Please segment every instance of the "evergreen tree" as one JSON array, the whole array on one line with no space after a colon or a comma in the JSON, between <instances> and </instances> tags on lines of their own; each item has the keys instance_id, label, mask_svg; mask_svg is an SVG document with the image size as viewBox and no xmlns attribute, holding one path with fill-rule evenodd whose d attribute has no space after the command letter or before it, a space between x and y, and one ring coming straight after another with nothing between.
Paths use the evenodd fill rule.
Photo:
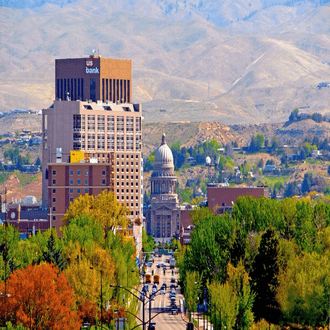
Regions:
<instances>
[{"instance_id":1,"label":"evergreen tree","mask_svg":"<svg viewBox=\"0 0 330 330\"><path fill-rule=\"evenodd\" d=\"M53 263L61 271L66 268L66 262L63 258L62 254L62 250L58 248L56 248L55 238L53 234L53 232L51 232L51 234L48 240L47 246L47 250L43 252L42 259L42 260L47 262L48 263Z\"/></svg>"},{"instance_id":2,"label":"evergreen tree","mask_svg":"<svg viewBox=\"0 0 330 330\"><path fill-rule=\"evenodd\" d=\"M310 173L305 173L304 178L302 185L302 193L304 194L310 192L310 188L312 184L312 174Z\"/></svg>"},{"instance_id":3,"label":"evergreen tree","mask_svg":"<svg viewBox=\"0 0 330 330\"><path fill-rule=\"evenodd\" d=\"M279 243L278 238L274 229L270 227L262 236L260 245L258 250L258 254L255 259L252 269L251 277L252 279L252 287L256 295L254 307L255 315L259 316L263 315L264 316L268 314L264 312L268 309L277 307L276 294L276 290L278 286L278 281L277 277L279 273L278 256L279 258Z\"/></svg>"}]
</instances>

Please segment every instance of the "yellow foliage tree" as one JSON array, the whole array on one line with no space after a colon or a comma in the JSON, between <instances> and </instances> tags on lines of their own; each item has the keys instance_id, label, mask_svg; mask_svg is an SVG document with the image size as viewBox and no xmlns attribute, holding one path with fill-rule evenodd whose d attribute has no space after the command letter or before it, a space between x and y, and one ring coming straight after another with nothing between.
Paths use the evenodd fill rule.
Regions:
<instances>
[{"instance_id":1,"label":"yellow foliage tree","mask_svg":"<svg viewBox=\"0 0 330 330\"><path fill-rule=\"evenodd\" d=\"M105 229L111 229L115 228L119 226L126 228L129 222L128 216L129 212L129 208L125 205L120 204L117 200L113 192L104 190L102 193L96 196L85 194L86 195L81 195L71 203L69 207L62 220L63 224L69 224L70 220L83 214L88 215L96 221L100 222Z\"/></svg>"}]
</instances>

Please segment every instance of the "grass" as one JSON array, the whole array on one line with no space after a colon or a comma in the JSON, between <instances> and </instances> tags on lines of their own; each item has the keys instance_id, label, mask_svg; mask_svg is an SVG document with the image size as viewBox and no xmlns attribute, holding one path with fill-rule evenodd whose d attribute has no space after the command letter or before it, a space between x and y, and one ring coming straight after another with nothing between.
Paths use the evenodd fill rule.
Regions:
<instances>
[{"instance_id":1,"label":"grass","mask_svg":"<svg viewBox=\"0 0 330 330\"><path fill-rule=\"evenodd\" d=\"M262 176L262 177L261 181L266 183L266 185L270 186L274 186L275 184L279 182L280 183L283 185L289 178L289 176L274 176L270 177L266 176Z\"/></svg>"},{"instance_id":2,"label":"grass","mask_svg":"<svg viewBox=\"0 0 330 330\"><path fill-rule=\"evenodd\" d=\"M10 173L8 172L0 172L0 184L4 183L7 179Z\"/></svg>"},{"instance_id":3,"label":"grass","mask_svg":"<svg viewBox=\"0 0 330 330\"><path fill-rule=\"evenodd\" d=\"M23 173L18 171L14 171L14 173L17 177L19 180L19 184L20 188L21 188L26 185L30 184L35 181L42 175L41 172L36 174L31 174Z\"/></svg>"}]
</instances>

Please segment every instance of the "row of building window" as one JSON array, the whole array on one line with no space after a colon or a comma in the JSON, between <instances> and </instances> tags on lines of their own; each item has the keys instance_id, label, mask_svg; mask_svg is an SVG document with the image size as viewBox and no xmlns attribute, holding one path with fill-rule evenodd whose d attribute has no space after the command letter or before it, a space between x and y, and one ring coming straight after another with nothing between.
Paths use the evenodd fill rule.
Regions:
<instances>
[{"instance_id":1,"label":"row of building window","mask_svg":"<svg viewBox=\"0 0 330 330\"><path fill-rule=\"evenodd\" d=\"M79 100L77 99L83 100L84 98L84 80L81 78L76 78L72 79L57 79L56 82L56 98L58 99L65 100L68 98L72 100Z\"/></svg>"},{"instance_id":2,"label":"row of building window","mask_svg":"<svg viewBox=\"0 0 330 330\"><path fill-rule=\"evenodd\" d=\"M118 101L126 103L130 103L131 102L130 97L130 80L118 79L102 79L102 98L103 102L110 101L114 102Z\"/></svg>"},{"instance_id":3,"label":"row of building window","mask_svg":"<svg viewBox=\"0 0 330 330\"><path fill-rule=\"evenodd\" d=\"M117 180L121 180L119 179L124 180L125 178L125 176L123 175L119 176L121 175L117 175ZM132 175L130 178L129 175L127 175L126 178L126 180L130 180L128 179L134 180L134 176ZM136 176L136 180L140 179L138 178L140 177Z\"/></svg>"},{"instance_id":4,"label":"row of building window","mask_svg":"<svg viewBox=\"0 0 330 330\"><path fill-rule=\"evenodd\" d=\"M131 186L134 186L134 182L132 181L130 182L126 182L126 186L129 186L129 183L131 183ZM122 187L123 186L125 185L124 182L121 182ZM121 184L118 182L117 181L117 186L118 186ZM140 183L136 182L136 186L140 185L138 184Z\"/></svg>"},{"instance_id":5,"label":"row of building window","mask_svg":"<svg viewBox=\"0 0 330 330\"><path fill-rule=\"evenodd\" d=\"M84 170L84 175L87 176L88 176L89 173L88 170ZM79 170L77 170L77 175L80 176L83 171ZM70 170L70 175L71 177L74 173L74 170ZM106 171L104 170L102 170L102 175L105 175L106 173ZM54 175L56 175L56 170L53 170L52 173ZM85 181L86 183L86 180Z\"/></svg>"},{"instance_id":6,"label":"row of building window","mask_svg":"<svg viewBox=\"0 0 330 330\"><path fill-rule=\"evenodd\" d=\"M132 172L133 174L134 170L132 167L131 169L127 168L126 169L127 174L128 172ZM125 172L125 169L123 168L121 168L121 172ZM137 169L136 167L135 172L138 173L139 171L138 167ZM120 172L120 170L118 167L116 171L119 172Z\"/></svg>"},{"instance_id":7,"label":"row of building window","mask_svg":"<svg viewBox=\"0 0 330 330\"><path fill-rule=\"evenodd\" d=\"M74 184L74 180L72 179L70 179L69 182L70 185L73 185ZM81 179L77 179L77 183L75 184L80 185L81 185ZM106 179L102 179L102 185L105 185L106 183ZM84 182L85 185L88 185L88 179L85 179ZM52 182L54 186L56 183L56 179L53 179Z\"/></svg>"},{"instance_id":8,"label":"row of building window","mask_svg":"<svg viewBox=\"0 0 330 330\"><path fill-rule=\"evenodd\" d=\"M90 133L86 134L82 133L73 133L73 150L86 150L86 135L87 137L87 150L96 150L103 151L107 148L107 151L114 151L115 149L118 151L134 151L141 151L142 147L142 142L141 135L136 135L134 140L134 135L126 135L126 146L125 143L125 135L118 135L115 142L115 134L96 134Z\"/></svg>"},{"instance_id":9,"label":"row of building window","mask_svg":"<svg viewBox=\"0 0 330 330\"><path fill-rule=\"evenodd\" d=\"M130 189L126 189L126 193L134 193L134 189L128 190ZM121 193L125 193L125 189L121 189ZM139 191L137 188L135 192L136 192L138 195ZM120 189L117 189L117 193L120 193Z\"/></svg>"},{"instance_id":10,"label":"row of building window","mask_svg":"<svg viewBox=\"0 0 330 330\"><path fill-rule=\"evenodd\" d=\"M134 117L135 119L135 132L140 133L141 131L141 117L137 117L127 116L129 117L120 116L114 117L116 116L94 115L87 115L87 128L88 132L94 132L96 127L98 132L105 132L105 126L108 133L134 133ZM86 116L82 114L73 114L73 132L85 132L86 128L85 119ZM125 128L125 117L126 119L126 131ZM105 116L106 120L107 125L105 125ZM114 130L116 126L116 131Z\"/></svg>"}]
</instances>

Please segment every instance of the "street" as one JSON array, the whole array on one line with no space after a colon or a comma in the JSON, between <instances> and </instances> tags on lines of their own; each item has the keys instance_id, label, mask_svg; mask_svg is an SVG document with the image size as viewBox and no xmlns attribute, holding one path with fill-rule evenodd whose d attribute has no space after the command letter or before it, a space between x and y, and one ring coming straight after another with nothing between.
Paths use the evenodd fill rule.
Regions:
<instances>
[{"instance_id":1,"label":"street","mask_svg":"<svg viewBox=\"0 0 330 330\"><path fill-rule=\"evenodd\" d=\"M171 301L169 296L170 290L171 278L174 277L176 282L179 276L176 272L177 271L176 267L174 270L174 274L172 277L172 270L169 269L170 267L169 263L164 262L171 257L163 255L162 257L154 257L154 262L152 267L147 267L146 273L152 273L152 270L154 270L154 274L160 276L159 285L157 285L157 290L159 290L164 282L167 286L165 295L160 292L162 291L158 291L154 301L150 301L151 305L151 318L155 316L157 313L162 312L150 321L156 323L156 330L186 330L186 323L183 319L181 313L176 314L172 315L170 311ZM176 299L175 304L180 308L180 302L183 298L183 295L180 294L180 289L178 288L174 291L176 291ZM147 298L145 308L145 320L149 322L149 300ZM166 266L166 272L164 277L163 267L157 269L156 264L163 262ZM148 296L152 293L153 279L151 284L149 282L149 291ZM142 320L142 304L140 304L139 316ZM148 324L145 329L148 330Z\"/></svg>"}]
</instances>

